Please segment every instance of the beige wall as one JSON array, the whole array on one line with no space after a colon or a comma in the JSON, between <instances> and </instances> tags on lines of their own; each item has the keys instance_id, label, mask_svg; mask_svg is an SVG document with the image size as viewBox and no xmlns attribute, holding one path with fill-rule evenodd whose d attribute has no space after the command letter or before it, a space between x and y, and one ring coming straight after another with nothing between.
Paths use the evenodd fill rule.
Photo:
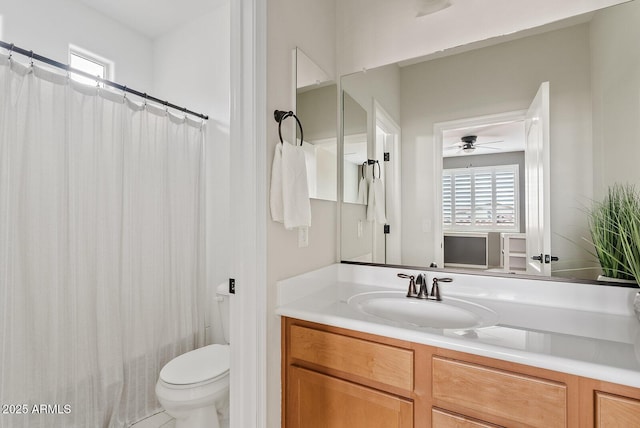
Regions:
<instances>
[{"instance_id":1,"label":"beige wall","mask_svg":"<svg viewBox=\"0 0 640 428\"><path fill-rule=\"evenodd\" d=\"M304 135L305 141L311 141L332 138L337 138L337 128L336 124L337 112L337 84L332 84L326 86L305 91L297 95L297 99L296 114L303 124Z\"/></svg>"},{"instance_id":2,"label":"beige wall","mask_svg":"<svg viewBox=\"0 0 640 428\"><path fill-rule=\"evenodd\" d=\"M607 187L615 182L624 183L628 182L640 187L640 170L637 165L640 158L640 60L639 48L640 44L640 1L635 1L616 8L612 8L598 15L591 24L592 52L592 75L594 106L593 136L594 140L594 193L596 198L600 198Z\"/></svg>"},{"instance_id":3,"label":"beige wall","mask_svg":"<svg viewBox=\"0 0 640 428\"><path fill-rule=\"evenodd\" d=\"M268 0L267 26L268 30L267 47L267 144L267 175L264 179L265 187L270 185L271 165L275 146L278 140L277 124L273 119L274 109L287 110L293 109L294 86L292 72L292 51L297 45L324 70L333 75L335 68L335 3L331 1L297 0ZM268 414L267 427L280 427L280 319L274 313L276 305L276 281L334 263L336 259L336 202L312 200L312 225L309 232L309 247L297 248L297 232L285 230L281 224L267 220L267 275L268 291L267 312L268 376L267 380ZM296 122L288 119L289 125Z\"/></svg>"}]
</instances>

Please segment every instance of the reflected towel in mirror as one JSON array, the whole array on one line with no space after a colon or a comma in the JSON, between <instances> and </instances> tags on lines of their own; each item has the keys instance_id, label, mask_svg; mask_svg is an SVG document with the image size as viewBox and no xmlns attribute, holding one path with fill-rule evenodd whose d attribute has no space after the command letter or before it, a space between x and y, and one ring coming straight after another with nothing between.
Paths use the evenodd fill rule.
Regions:
<instances>
[{"instance_id":1,"label":"reflected towel in mirror","mask_svg":"<svg viewBox=\"0 0 640 428\"><path fill-rule=\"evenodd\" d=\"M372 178L369 187L367 214L367 220L370 222L374 222L381 224L386 224L385 206L384 187L382 179L378 178Z\"/></svg>"},{"instance_id":2,"label":"reflected towel in mirror","mask_svg":"<svg viewBox=\"0 0 640 428\"><path fill-rule=\"evenodd\" d=\"M361 178L359 184L358 191L358 195L357 202L361 204L368 204L368 183L366 178L362 177Z\"/></svg>"}]
</instances>

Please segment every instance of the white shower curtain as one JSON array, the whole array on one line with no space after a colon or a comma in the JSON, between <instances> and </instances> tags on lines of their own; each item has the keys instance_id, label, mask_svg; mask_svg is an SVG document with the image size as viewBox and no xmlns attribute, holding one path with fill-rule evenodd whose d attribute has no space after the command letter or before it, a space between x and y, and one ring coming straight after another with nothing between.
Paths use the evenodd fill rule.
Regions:
<instances>
[{"instance_id":1,"label":"white shower curtain","mask_svg":"<svg viewBox=\"0 0 640 428\"><path fill-rule=\"evenodd\" d=\"M0 404L7 407L0 415L0 427L122 427L159 409L154 390L160 368L172 357L202 345L204 326L204 165L204 124L166 112L163 108L137 104L112 91L77 84L57 72L35 66L25 66L0 55Z\"/></svg>"}]
</instances>

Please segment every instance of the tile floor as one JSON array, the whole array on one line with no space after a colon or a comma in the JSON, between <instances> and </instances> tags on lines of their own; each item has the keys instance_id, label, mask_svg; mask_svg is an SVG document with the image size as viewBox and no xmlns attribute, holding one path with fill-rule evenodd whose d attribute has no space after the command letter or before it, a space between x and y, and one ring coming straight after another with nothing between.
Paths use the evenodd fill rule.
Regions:
<instances>
[{"instance_id":1,"label":"tile floor","mask_svg":"<svg viewBox=\"0 0 640 428\"><path fill-rule=\"evenodd\" d=\"M131 428L175 428L175 420L170 416L163 411L163 412L150 416L132 425Z\"/></svg>"},{"instance_id":2,"label":"tile floor","mask_svg":"<svg viewBox=\"0 0 640 428\"><path fill-rule=\"evenodd\" d=\"M148 417L132 425L130 428L175 428L175 420L164 411ZM220 428L229 428L229 421L224 419L220 421Z\"/></svg>"}]
</instances>

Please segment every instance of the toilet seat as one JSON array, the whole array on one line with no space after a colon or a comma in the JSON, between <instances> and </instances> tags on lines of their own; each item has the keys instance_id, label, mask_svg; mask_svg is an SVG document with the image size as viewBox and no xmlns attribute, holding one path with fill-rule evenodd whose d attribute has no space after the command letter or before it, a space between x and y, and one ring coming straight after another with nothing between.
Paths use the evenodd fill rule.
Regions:
<instances>
[{"instance_id":1,"label":"toilet seat","mask_svg":"<svg viewBox=\"0 0 640 428\"><path fill-rule=\"evenodd\" d=\"M161 380L167 384L174 385L192 385L202 383L209 383L228 374L230 365L230 354L228 345L213 344L197 349L178 356L167 363L162 369L159 376Z\"/></svg>"}]
</instances>

